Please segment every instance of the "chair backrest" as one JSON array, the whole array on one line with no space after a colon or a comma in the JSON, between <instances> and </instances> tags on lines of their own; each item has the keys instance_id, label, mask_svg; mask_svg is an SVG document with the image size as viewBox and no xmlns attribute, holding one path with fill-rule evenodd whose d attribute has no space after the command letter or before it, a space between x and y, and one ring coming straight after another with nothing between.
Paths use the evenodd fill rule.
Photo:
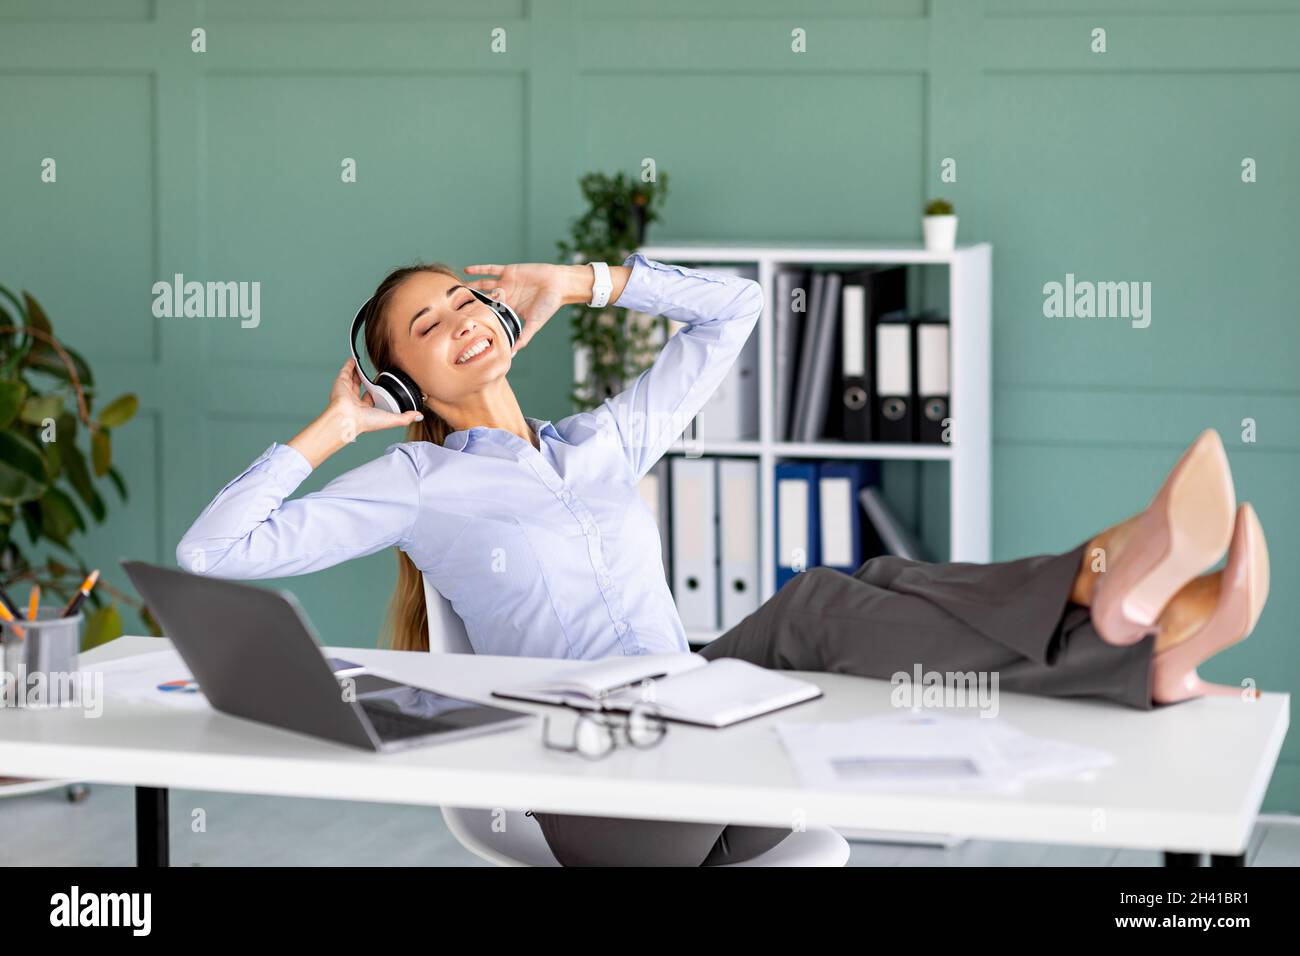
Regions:
<instances>
[{"instance_id":1,"label":"chair backrest","mask_svg":"<svg viewBox=\"0 0 1300 956\"><path fill-rule=\"evenodd\" d=\"M453 608L450 602L433 587L427 576L423 576L428 623L429 652L438 653L474 653L463 622Z\"/></svg>"}]
</instances>

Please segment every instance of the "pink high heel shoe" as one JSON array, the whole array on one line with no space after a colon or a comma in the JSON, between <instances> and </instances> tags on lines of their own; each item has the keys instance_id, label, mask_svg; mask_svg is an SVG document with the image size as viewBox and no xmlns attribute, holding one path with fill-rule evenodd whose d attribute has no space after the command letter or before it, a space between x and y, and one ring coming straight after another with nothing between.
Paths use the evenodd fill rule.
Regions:
<instances>
[{"instance_id":1,"label":"pink high heel shoe","mask_svg":"<svg viewBox=\"0 0 1300 956\"><path fill-rule=\"evenodd\" d=\"M1139 517L1126 547L1097 584L1091 604L1091 620L1100 637L1113 645L1130 645L1152 630L1163 607L1184 584L1217 562L1231 538L1235 493L1226 454L1216 431L1205 429L1179 460L1146 510Z\"/></svg>"},{"instance_id":2,"label":"pink high heel shoe","mask_svg":"<svg viewBox=\"0 0 1300 956\"><path fill-rule=\"evenodd\" d=\"M1237 509L1236 523L1225 568L1222 576L1217 606L1208 620L1195 634L1176 645L1155 655L1152 670L1152 700L1158 704L1167 704L1202 696L1243 696L1243 687L1202 682L1195 669L1198 665L1225 648L1243 639L1253 631L1268 595L1269 587L1269 559L1264 534L1254 509L1246 502Z\"/></svg>"}]
</instances>

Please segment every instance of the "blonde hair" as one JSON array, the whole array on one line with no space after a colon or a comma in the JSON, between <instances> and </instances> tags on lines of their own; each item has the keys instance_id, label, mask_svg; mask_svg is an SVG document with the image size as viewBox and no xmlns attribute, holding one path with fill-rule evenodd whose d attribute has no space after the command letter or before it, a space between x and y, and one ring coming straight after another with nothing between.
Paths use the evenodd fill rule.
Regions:
<instances>
[{"instance_id":1,"label":"blonde hair","mask_svg":"<svg viewBox=\"0 0 1300 956\"><path fill-rule=\"evenodd\" d=\"M428 611L425 598L423 574L408 555L400 549L395 549L398 563L398 579L389 607L386 626L388 647L400 650L428 650ZM376 371L395 366L384 310L396 289L410 276L422 272L441 273L460 280L456 272L442 263L430 262L396 269L380 282L369 303L364 338L366 350ZM425 441L441 445L452 430L446 421L427 407L422 406L423 419L407 427L407 441Z\"/></svg>"}]
</instances>

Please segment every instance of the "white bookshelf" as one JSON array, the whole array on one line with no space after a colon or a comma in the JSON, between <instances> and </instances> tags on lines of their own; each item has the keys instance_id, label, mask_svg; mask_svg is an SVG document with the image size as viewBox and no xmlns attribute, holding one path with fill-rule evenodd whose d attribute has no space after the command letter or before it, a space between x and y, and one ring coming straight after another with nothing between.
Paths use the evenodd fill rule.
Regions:
<instances>
[{"instance_id":1,"label":"white bookshelf","mask_svg":"<svg viewBox=\"0 0 1300 956\"><path fill-rule=\"evenodd\" d=\"M753 441L679 441L668 454L757 457L760 467L760 604L775 594L775 464L785 458L927 461L949 461L949 560L987 563L991 556L991 246L986 243L961 246L950 252L932 252L917 243L881 244L746 244L697 242L645 246L637 250L650 259L683 265L729 264L754 268L767 303L757 325L758 354L759 438ZM892 264L948 267L948 311L950 322L950 382L953 417L952 442L948 445L827 442L795 443L775 440L773 305L776 270L786 266L820 266L847 268ZM687 634L692 643L706 643L721 633L692 631Z\"/></svg>"}]
</instances>

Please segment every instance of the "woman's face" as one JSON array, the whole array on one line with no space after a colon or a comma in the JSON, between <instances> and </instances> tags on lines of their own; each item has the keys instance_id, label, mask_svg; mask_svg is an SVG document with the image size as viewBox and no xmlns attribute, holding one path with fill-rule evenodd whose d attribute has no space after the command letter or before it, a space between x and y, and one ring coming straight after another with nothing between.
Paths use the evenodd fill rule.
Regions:
<instances>
[{"instance_id":1,"label":"woman's face","mask_svg":"<svg viewBox=\"0 0 1300 956\"><path fill-rule=\"evenodd\" d=\"M512 359L509 343L494 312L481 302L455 277L440 273L420 272L409 277L393 292L386 309L387 330L395 364L413 378L428 397L452 405L508 372Z\"/></svg>"}]
</instances>

